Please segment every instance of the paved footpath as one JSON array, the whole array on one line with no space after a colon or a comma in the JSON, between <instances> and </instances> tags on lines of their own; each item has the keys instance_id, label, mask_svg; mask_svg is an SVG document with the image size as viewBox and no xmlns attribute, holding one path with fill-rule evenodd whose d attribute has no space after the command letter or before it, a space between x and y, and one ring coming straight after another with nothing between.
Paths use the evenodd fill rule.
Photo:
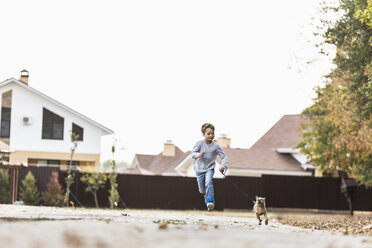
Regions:
<instances>
[{"instance_id":1,"label":"paved footpath","mask_svg":"<svg viewBox=\"0 0 372 248\"><path fill-rule=\"evenodd\" d=\"M314 231L283 225L271 220L268 226L258 226L256 219L244 217L237 217L238 213L190 211L134 210L110 210L82 209L0 205L0 247L17 248L87 247L92 248L127 247L167 247L171 248L188 247L192 248L207 247L213 248L226 247L241 248L262 247L269 248L273 247L298 248L314 247L319 248L345 248L372 247L372 237L363 236L337 235L322 231Z\"/></svg>"}]
</instances>

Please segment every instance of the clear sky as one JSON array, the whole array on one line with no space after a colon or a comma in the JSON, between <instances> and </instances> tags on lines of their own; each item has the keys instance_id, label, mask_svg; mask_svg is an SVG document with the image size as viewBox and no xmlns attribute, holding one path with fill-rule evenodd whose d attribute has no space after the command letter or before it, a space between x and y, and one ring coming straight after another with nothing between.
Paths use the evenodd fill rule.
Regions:
<instances>
[{"instance_id":1,"label":"clear sky","mask_svg":"<svg viewBox=\"0 0 372 248\"><path fill-rule=\"evenodd\" d=\"M323 75L329 71L331 60L319 57L313 45L312 33L318 20L317 10L320 0L217 1L190 0L186 1L164 0L108 1L80 0L50 1L50 0L1 1L0 28L1 32L0 51L0 82L12 77L18 78L20 70L27 69L30 73L29 85L115 131L118 149L117 159L131 162L134 153L156 154L162 151L164 140L171 140L184 151L190 150L196 141L201 138L200 127L205 122L212 122L216 127L216 134L229 134L232 147L248 148L285 114L297 114L312 103L314 87L321 84ZM113 137L107 136L102 138L102 160L109 158Z\"/></svg>"}]
</instances>

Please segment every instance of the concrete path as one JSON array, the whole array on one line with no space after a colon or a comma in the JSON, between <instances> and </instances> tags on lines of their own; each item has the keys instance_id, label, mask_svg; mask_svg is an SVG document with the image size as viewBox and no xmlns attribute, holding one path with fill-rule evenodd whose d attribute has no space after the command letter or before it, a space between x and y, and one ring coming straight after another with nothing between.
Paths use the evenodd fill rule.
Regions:
<instances>
[{"instance_id":1,"label":"concrete path","mask_svg":"<svg viewBox=\"0 0 372 248\"><path fill-rule=\"evenodd\" d=\"M248 248L253 247L268 248L272 247L299 248L313 247L320 248L333 248L340 247L345 248L372 247L372 237L336 235L323 231L313 231L287 226L271 221L268 226L258 226L256 219L236 216L243 214L221 212L183 211L139 210L106 210L19 206L9 205L0 205L0 247L15 248L86 247L108 248L113 247L188 247L193 248L206 247L217 248L221 247Z\"/></svg>"}]
</instances>

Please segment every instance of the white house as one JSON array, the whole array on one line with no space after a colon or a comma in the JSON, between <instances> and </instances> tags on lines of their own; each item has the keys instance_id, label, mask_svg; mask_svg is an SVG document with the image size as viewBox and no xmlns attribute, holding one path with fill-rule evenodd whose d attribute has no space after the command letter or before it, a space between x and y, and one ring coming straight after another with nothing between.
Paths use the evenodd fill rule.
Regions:
<instances>
[{"instance_id":1,"label":"white house","mask_svg":"<svg viewBox=\"0 0 372 248\"><path fill-rule=\"evenodd\" d=\"M85 166L99 166L100 162L100 154L101 136L111 134L113 134L113 131L66 106L29 86L28 81L29 76L28 71L22 70L20 80L12 78L0 83L1 115L0 139L2 146L1 151L4 151L4 146L8 145L9 155L9 164L21 163L31 165L58 164L63 170L68 165L70 158L70 150L71 144L70 133L71 131L79 135L79 139L78 146L73 158L73 165L82 167Z\"/></svg>"}]
</instances>

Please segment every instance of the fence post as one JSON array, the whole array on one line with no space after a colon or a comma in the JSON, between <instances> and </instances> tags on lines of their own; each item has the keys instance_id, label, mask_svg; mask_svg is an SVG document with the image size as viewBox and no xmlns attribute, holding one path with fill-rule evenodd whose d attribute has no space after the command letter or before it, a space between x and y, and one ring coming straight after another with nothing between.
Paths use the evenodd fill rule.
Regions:
<instances>
[{"instance_id":1,"label":"fence post","mask_svg":"<svg viewBox=\"0 0 372 248\"><path fill-rule=\"evenodd\" d=\"M18 180L19 168L17 167L10 168L12 167L9 168L10 176L10 203L12 204L17 200L18 186Z\"/></svg>"}]
</instances>

